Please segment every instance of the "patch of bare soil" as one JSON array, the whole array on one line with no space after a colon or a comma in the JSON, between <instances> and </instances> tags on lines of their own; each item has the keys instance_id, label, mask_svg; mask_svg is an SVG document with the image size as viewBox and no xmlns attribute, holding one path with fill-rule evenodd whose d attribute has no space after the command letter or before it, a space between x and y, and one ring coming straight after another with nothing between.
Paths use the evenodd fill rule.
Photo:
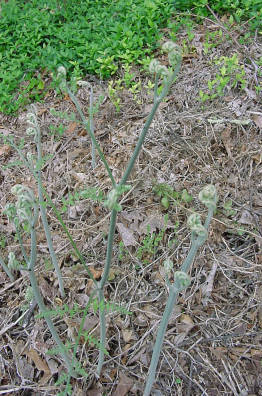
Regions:
<instances>
[{"instance_id":1,"label":"patch of bare soil","mask_svg":"<svg viewBox=\"0 0 262 396\"><path fill-rule=\"evenodd\" d=\"M191 287L181 294L169 324L152 395L243 395L262 395L262 148L262 120L261 99L254 86L261 84L261 75L252 62L261 51L261 42L256 38L252 43L236 46L237 36L222 39L218 45L204 54L204 32L219 29L219 25L208 23L198 29L184 56L181 72L166 100L159 108L129 182L133 187L122 199L123 212L119 213L111 273L105 292L108 301L126 307L133 315L126 315L114 310L107 313L107 356L100 380L94 376L99 350L81 337L76 356L89 375L87 379L71 380L73 395L142 395L157 330L167 299L167 292L161 264L169 256L178 270L189 249L190 237L186 224L187 216L195 209L205 218L206 212L197 199L200 189L209 182L215 185L219 194L218 208L210 229L208 240L200 250L190 272L192 279ZM57 395L59 387L54 384L64 368L60 358L46 353L55 346L43 318L37 317L38 310L29 309L25 296L29 283L26 271L17 274L14 282L10 282L5 273L0 269L0 379L0 394L15 395ZM44 155L51 155L42 172L44 186L58 208L62 209L62 199L68 198L68 194L91 187L97 187L106 194L111 188L110 181L100 160L93 171L91 164L90 139L79 122L60 120L51 114L50 109L54 107L57 111L76 112L71 99L51 94L43 103L36 105L42 133ZM146 91L147 77L134 70L143 87L138 104L128 90L120 92L121 110L117 113L107 94L106 83L87 77L93 85L96 100L100 94L106 95L99 111L95 116L95 133L116 179L120 180L152 104L152 95ZM50 264L46 239L40 222L38 229L38 281L46 304L51 310L63 305L85 307L92 291L92 282L74 254L70 244L52 209L48 206L48 218L57 255L65 283L66 298L63 302L59 295L57 279ZM109 215L101 203L85 199L72 204L63 215L63 219L92 273L99 280L104 266ZM34 179L23 166L3 167L19 159L15 150L7 145L0 145L1 170L0 213L1 255L7 258L8 252L14 251L18 259L22 257L14 229L3 213L4 205L15 200L9 191L14 184L25 184L37 191ZM198 99L199 90L207 90L207 80L215 78L218 69L214 62L215 57L230 56L236 52L245 65L247 89L231 88L225 91L225 95L203 104ZM34 143L26 134L26 112L22 111L17 118L0 116L1 133L12 134L16 140L24 138L24 152L35 152ZM68 314L54 318L55 325L63 341L75 342L82 317L79 312L72 317ZM185 190L194 198L190 204L181 200L171 203L167 211L161 206L159 197L152 190L157 183L165 183L178 192ZM168 212L168 224L156 248L152 250L146 245L148 225L157 236L164 227L164 216ZM83 325L94 337L99 335L98 315L91 308ZM81 87L77 94L84 113L88 114L89 92ZM61 122L66 130L60 139L50 134L50 124L58 127ZM182 31L178 43L182 45L187 36ZM25 246L29 250L30 240L25 236Z\"/></svg>"}]
</instances>

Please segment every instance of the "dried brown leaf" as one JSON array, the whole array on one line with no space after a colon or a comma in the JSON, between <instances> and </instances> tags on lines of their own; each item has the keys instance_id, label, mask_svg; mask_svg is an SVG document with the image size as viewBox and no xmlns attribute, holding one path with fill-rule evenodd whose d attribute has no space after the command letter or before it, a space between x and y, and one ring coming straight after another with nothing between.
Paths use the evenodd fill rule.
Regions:
<instances>
[{"instance_id":1,"label":"dried brown leaf","mask_svg":"<svg viewBox=\"0 0 262 396\"><path fill-rule=\"evenodd\" d=\"M113 396L123 396L127 395L128 391L132 388L133 384L133 380L128 377L123 373L120 373L120 380L114 393L113 392Z\"/></svg>"},{"instance_id":2,"label":"dried brown leaf","mask_svg":"<svg viewBox=\"0 0 262 396\"><path fill-rule=\"evenodd\" d=\"M185 314L182 314L180 318L180 322L177 326L177 330L180 334L182 333L186 335L187 335L194 326L194 323L192 319L189 315Z\"/></svg>"},{"instance_id":3,"label":"dried brown leaf","mask_svg":"<svg viewBox=\"0 0 262 396\"><path fill-rule=\"evenodd\" d=\"M67 129L66 128L66 133L68 134L72 134L75 130L77 126L77 123L75 122L70 122L70 123Z\"/></svg>"},{"instance_id":4,"label":"dried brown leaf","mask_svg":"<svg viewBox=\"0 0 262 396\"><path fill-rule=\"evenodd\" d=\"M117 228L120 235L124 244L126 247L131 246L135 246L136 244L136 240L134 236L132 231L126 227L121 223L117 223Z\"/></svg>"},{"instance_id":5,"label":"dried brown leaf","mask_svg":"<svg viewBox=\"0 0 262 396\"><path fill-rule=\"evenodd\" d=\"M125 330L122 330L122 334L123 338L126 343L135 338L132 330L127 329L123 329Z\"/></svg>"},{"instance_id":6,"label":"dried brown leaf","mask_svg":"<svg viewBox=\"0 0 262 396\"><path fill-rule=\"evenodd\" d=\"M256 224L254 219L252 215L249 210L243 209L241 213L241 216L239 220L237 221L241 224L254 225Z\"/></svg>"},{"instance_id":7,"label":"dried brown leaf","mask_svg":"<svg viewBox=\"0 0 262 396\"><path fill-rule=\"evenodd\" d=\"M44 371L44 376L40 379L39 383L43 385L47 383L52 376L52 374L47 364L40 356L38 352L34 349L29 349L31 350L26 349L24 352L34 363L36 367L39 371Z\"/></svg>"},{"instance_id":8,"label":"dried brown leaf","mask_svg":"<svg viewBox=\"0 0 262 396\"><path fill-rule=\"evenodd\" d=\"M12 147L8 145L4 145L0 147L0 156L6 155L10 154L11 148Z\"/></svg>"},{"instance_id":9,"label":"dried brown leaf","mask_svg":"<svg viewBox=\"0 0 262 396\"><path fill-rule=\"evenodd\" d=\"M261 115L256 114L252 116L252 118L256 125L260 128L262 128L262 115Z\"/></svg>"},{"instance_id":10,"label":"dried brown leaf","mask_svg":"<svg viewBox=\"0 0 262 396\"><path fill-rule=\"evenodd\" d=\"M168 227L173 225L168 221L167 225L165 222L164 216L160 214L156 213L155 214L149 215L148 218L146 218L140 226L139 229L139 233L142 234L147 234L149 228L151 234L157 230L155 229L161 230L165 227Z\"/></svg>"}]
</instances>

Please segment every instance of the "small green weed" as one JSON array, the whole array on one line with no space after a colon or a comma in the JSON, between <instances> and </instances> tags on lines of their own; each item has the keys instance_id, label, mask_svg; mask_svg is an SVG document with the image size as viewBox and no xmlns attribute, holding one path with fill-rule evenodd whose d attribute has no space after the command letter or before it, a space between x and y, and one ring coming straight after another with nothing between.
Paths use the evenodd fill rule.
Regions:
<instances>
[{"instance_id":1,"label":"small green weed","mask_svg":"<svg viewBox=\"0 0 262 396\"><path fill-rule=\"evenodd\" d=\"M123 242L124 241L120 241L119 243L119 247L118 258L120 262L121 260L121 262L125 260L128 256L128 251L125 246Z\"/></svg>"},{"instance_id":2,"label":"small green weed","mask_svg":"<svg viewBox=\"0 0 262 396\"><path fill-rule=\"evenodd\" d=\"M161 200L161 205L162 205L164 209L168 209L170 205L171 202L175 204L181 202L185 203L189 203L191 202L193 198L188 192L186 189L183 189L182 192L175 191L172 187L167 184L163 183L159 183L161 184L157 184L153 187L153 191Z\"/></svg>"},{"instance_id":3,"label":"small green weed","mask_svg":"<svg viewBox=\"0 0 262 396\"><path fill-rule=\"evenodd\" d=\"M60 208L61 213L65 213L68 209L70 206L74 206L75 204L81 200L84 200L89 199L95 202L101 202L101 203L105 201L105 197L103 193L94 187L93 188L89 188L78 191L77 190L74 194L70 193L69 193L66 198L62 198L62 205L61 210Z\"/></svg>"},{"instance_id":4,"label":"small green weed","mask_svg":"<svg viewBox=\"0 0 262 396\"><path fill-rule=\"evenodd\" d=\"M231 217L236 215L237 211L233 209L233 201L230 199L228 199L223 205L223 212L226 217Z\"/></svg>"},{"instance_id":5,"label":"small green weed","mask_svg":"<svg viewBox=\"0 0 262 396\"><path fill-rule=\"evenodd\" d=\"M208 93L201 90L199 92L199 98L203 103L207 101L224 95L226 88L229 89L240 87L241 90L245 89L247 82L245 78L245 73L244 66L239 64L239 59L237 54L233 54L232 57L227 57L223 56L216 60L215 63L218 67L219 71L216 75L216 79L208 81Z\"/></svg>"},{"instance_id":6,"label":"small green weed","mask_svg":"<svg viewBox=\"0 0 262 396\"><path fill-rule=\"evenodd\" d=\"M50 125L49 128L49 133L50 135L56 137L54 138L58 140L64 135L65 129L65 128L63 124L59 124L59 126Z\"/></svg>"},{"instance_id":7,"label":"small green weed","mask_svg":"<svg viewBox=\"0 0 262 396\"><path fill-rule=\"evenodd\" d=\"M141 103L138 98L138 94L140 93L142 88L141 81L136 81L135 78L136 77L134 73L130 72L131 66L125 63L122 68L124 72L122 78L117 79L109 81L108 88L108 94L111 101L114 105L117 112L120 112L121 100L119 94L126 88L132 95L134 101L139 104Z\"/></svg>"},{"instance_id":8,"label":"small green weed","mask_svg":"<svg viewBox=\"0 0 262 396\"><path fill-rule=\"evenodd\" d=\"M148 264L156 254L159 248L164 236L166 230L166 226L168 221L168 215L165 215L165 225L158 233L156 232L152 232L151 234L150 227L149 225L147 228L147 233L146 237L142 240L141 245L138 249L136 253L136 257L145 264Z\"/></svg>"},{"instance_id":9,"label":"small green weed","mask_svg":"<svg viewBox=\"0 0 262 396\"><path fill-rule=\"evenodd\" d=\"M210 49L215 48L223 42L223 33L221 29L211 32L207 32L205 36L205 40L203 44L203 51L205 55L207 55Z\"/></svg>"},{"instance_id":10,"label":"small green weed","mask_svg":"<svg viewBox=\"0 0 262 396\"><path fill-rule=\"evenodd\" d=\"M0 238L0 247L3 249L7 248L6 247L6 239L5 235L2 235L1 233Z\"/></svg>"}]
</instances>

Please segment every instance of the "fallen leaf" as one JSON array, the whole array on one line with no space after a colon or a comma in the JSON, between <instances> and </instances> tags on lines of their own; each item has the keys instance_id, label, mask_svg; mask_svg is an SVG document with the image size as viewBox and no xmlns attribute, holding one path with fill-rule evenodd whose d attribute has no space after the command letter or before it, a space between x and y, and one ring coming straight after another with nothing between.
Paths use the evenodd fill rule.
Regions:
<instances>
[{"instance_id":1,"label":"fallen leaf","mask_svg":"<svg viewBox=\"0 0 262 396\"><path fill-rule=\"evenodd\" d=\"M77 123L75 122L70 122L70 123L67 129L66 128L66 133L68 134L72 134L75 130L77 126Z\"/></svg>"},{"instance_id":2,"label":"fallen leaf","mask_svg":"<svg viewBox=\"0 0 262 396\"><path fill-rule=\"evenodd\" d=\"M166 227L169 227L173 225L168 221L167 225L165 222L164 216L160 214L156 213L151 215L147 218L147 219L143 221L139 228L139 233L142 234L147 234L149 227L149 230L151 234L157 230L155 229L161 230Z\"/></svg>"},{"instance_id":3,"label":"fallen leaf","mask_svg":"<svg viewBox=\"0 0 262 396\"><path fill-rule=\"evenodd\" d=\"M117 267L112 267L109 272L108 279L109 282L114 280L116 277L117 276L120 274L121 274L121 270Z\"/></svg>"},{"instance_id":4,"label":"fallen leaf","mask_svg":"<svg viewBox=\"0 0 262 396\"><path fill-rule=\"evenodd\" d=\"M258 164L260 164L262 161L262 152L258 153L252 156L252 159Z\"/></svg>"},{"instance_id":5,"label":"fallen leaf","mask_svg":"<svg viewBox=\"0 0 262 396\"><path fill-rule=\"evenodd\" d=\"M117 228L120 235L124 244L126 247L131 246L135 246L136 244L136 240L134 236L132 231L126 227L121 223L117 223Z\"/></svg>"},{"instance_id":6,"label":"fallen leaf","mask_svg":"<svg viewBox=\"0 0 262 396\"><path fill-rule=\"evenodd\" d=\"M120 380L114 393L113 392L113 396L125 396L132 387L133 385L133 380L126 376L125 374L121 373L120 374Z\"/></svg>"},{"instance_id":7,"label":"fallen leaf","mask_svg":"<svg viewBox=\"0 0 262 396\"><path fill-rule=\"evenodd\" d=\"M178 333L182 333L186 335L189 333L191 329L195 326L193 321L191 317L190 316L186 314L182 314L180 317L180 322L177 326L177 331Z\"/></svg>"},{"instance_id":8,"label":"fallen leaf","mask_svg":"<svg viewBox=\"0 0 262 396\"><path fill-rule=\"evenodd\" d=\"M252 215L249 210L243 209L245 210L242 210L240 219L237 221L241 224L254 225L256 224Z\"/></svg>"},{"instance_id":9,"label":"fallen leaf","mask_svg":"<svg viewBox=\"0 0 262 396\"><path fill-rule=\"evenodd\" d=\"M258 115L256 114L252 116L252 118L256 125L260 128L262 128L262 115Z\"/></svg>"},{"instance_id":10,"label":"fallen leaf","mask_svg":"<svg viewBox=\"0 0 262 396\"><path fill-rule=\"evenodd\" d=\"M8 145L4 145L0 147L0 156L4 155L8 155L10 153L11 149L12 148Z\"/></svg>"},{"instance_id":11,"label":"fallen leaf","mask_svg":"<svg viewBox=\"0 0 262 396\"><path fill-rule=\"evenodd\" d=\"M209 348L211 352L217 359L221 360L227 353L227 349L225 347L221 347L213 348L211 347Z\"/></svg>"},{"instance_id":12,"label":"fallen leaf","mask_svg":"<svg viewBox=\"0 0 262 396\"><path fill-rule=\"evenodd\" d=\"M134 339L134 335L132 330L124 329L126 330L122 330L122 334L123 338L126 343L128 342L132 339Z\"/></svg>"},{"instance_id":13,"label":"fallen leaf","mask_svg":"<svg viewBox=\"0 0 262 396\"><path fill-rule=\"evenodd\" d=\"M98 389L94 388L96 389L91 389L87 391L87 396L102 396L102 392Z\"/></svg>"},{"instance_id":14,"label":"fallen leaf","mask_svg":"<svg viewBox=\"0 0 262 396\"><path fill-rule=\"evenodd\" d=\"M47 383L52 376L52 374L47 364L40 356L38 352L34 349L29 349L31 350L26 349L24 352L34 363L36 367L39 371L44 371L44 376L40 379L39 384L43 385Z\"/></svg>"},{"instance_id":15,"label":"fallen leaf","mask_svg":"<svg viewBox=\"0 0 262 396\"><path fill-rule=\"evenodd\" d=\"M92 267L89 267L89 269L93 276L95 280L97 280L101 278L103 271L104 270L97 270Z\"/></svg>"}]
</instances>

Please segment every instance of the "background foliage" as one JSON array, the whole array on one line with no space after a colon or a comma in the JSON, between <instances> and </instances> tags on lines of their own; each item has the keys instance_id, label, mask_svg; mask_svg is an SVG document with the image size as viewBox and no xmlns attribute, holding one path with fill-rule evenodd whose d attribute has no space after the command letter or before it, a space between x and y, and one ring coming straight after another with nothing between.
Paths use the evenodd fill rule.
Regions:
<instances>
[{"instance_id":1,"label":"background foliage","mask_svg":"<svg viewBox=\"0 0 262 396\"><path fill-rule=\"evenodd\" d=\"M11 113L17 110L20 106L32 101L42 100L48 88L46 73L53 71L60 65L64 65L74 78L88 74L97 74L101 78L107 78L116 72L120 63L129 65L133 62L147 65L158 46L162 35L161 30L180 11L188 11L201 16L211 14L206 5L211 7L216 13L233 15L237 22L251 18L250 25L261 30L262 0L198 0L145 0L73 0L69 1L47 0L10 0L1 4L0 32L0 111Z\"/></svg>"}]
</instances>

